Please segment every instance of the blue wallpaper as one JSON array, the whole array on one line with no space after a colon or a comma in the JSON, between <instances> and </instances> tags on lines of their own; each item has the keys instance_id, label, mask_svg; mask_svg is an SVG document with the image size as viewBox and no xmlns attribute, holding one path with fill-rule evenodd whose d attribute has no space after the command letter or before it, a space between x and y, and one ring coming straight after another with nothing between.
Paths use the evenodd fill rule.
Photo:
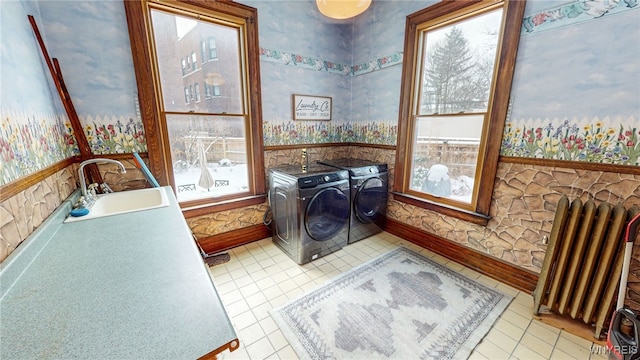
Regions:
<instances>
[{"instance_id":1,"label":"blue wallpaper","mask_svg":"<svg viewBox=\"0 0 640 360\"><path fill-rule=\"evenodd\" d=\"M506 121L502 155L640 165L640 110L638 52L640 45L640 8L635 0L581 0L577 1L528 1L514 78L510 116ZM59 59L67 86L95 153L104 154L146 150L145 139L137 103L136 86L125 16L122 1L1 1L2 51L0 61L2 76L0 151L2 176L0 186L71 156L77 151L69 125L26 17L27 13L35 15L51 56ZM356 18L344 21L329 20L318 13L314 1L243 1L259 10L264 131L264 145L306 144L349 141L390 145L396 145L398 108L405 16L436 1L374 1L370 9ZM330 96L333 101L332 121L293 121L291 111L291 94Z\"/></svg>"},{"instance_id":2,"label":"blue wallpaper","mask_svg":"<svg viewBox=\"0 0 640 360\"><path fill-rule=\"evenodd\" d=\"M395 145L397 136L397 120L404 31L404 17L409 13L425 6L425 1L374 1L371 6L364 14L348 20L331 20L321 15L313 2L301 1L279 1L275 2L255 1L246 3L257 8L259 12L263 98L264 142L266 146L336 142L357 142L374 144ZM303 94L333 97L333 113L331 122L291 120L291 94Z\"/></svg>"},{"instance_id":3,"label":"blue wallpaper","mask_svg":"<svg viewBox=\"0 0 640 360\"><path fill-rule=\"evenodd\" d=\"M37 113L52 113L56 110L53 104L49 89L48 71L42 57L27 16L32 15L36 18L36 22L42 23L36 2L29 1L25 2L10 1L1 3L2 9L0 13L0 30L2 34L2 51L0 55L0 61L2 72L1 90L2 96L2 108L19 109L29 109ZM40 32L44 32L41 25Z\"/></svg>"},{"instance_id":4,"label":"blue wallpaper","mask_svg":"<svg viewBox=\"0 0 640 360\"><path fill-rule=\"evenodd\" d=\"M2 1L0 15L0 28L2 48L0 54L1 80L0 89L0 167L0 185L6 184L19 178L49 166L74 155L75 151L73 139L66 130L62 114L57 108L52 97L49 82L49 74L27 17L32 14L38 23L42 23L36 2Z\"/></svg>"},{"instance_id":5,"label":"blue wallpaper","mask_svg":"<svg viewBox=\"0 0 640 360\"><path fill-rule=\"evenodd\" d=\"M501 151L502 155L609 163L625 165L640 165L640 97L639 93L640 71L638 60L640 45L640 8L635 1L615 1L581 1L547 8L528 13L524 22L512 89L511 114L506 124ZM554 2L543 2L550 6Z\"/></svg>"},{"instance_id":6,"label":"blue wallpaper","mask_svg":"<svg viewBox=\"0 0 640 360\"><path fill-rule=\"evenodd\" d=\"M124 7L121 1L38 1L42 17L42 29L47 35L47 45L50 56L59 58L62 72L77 113L82 116L112 116L138 119L137 108L137 90Z\"/></svg>"}]
</instances>

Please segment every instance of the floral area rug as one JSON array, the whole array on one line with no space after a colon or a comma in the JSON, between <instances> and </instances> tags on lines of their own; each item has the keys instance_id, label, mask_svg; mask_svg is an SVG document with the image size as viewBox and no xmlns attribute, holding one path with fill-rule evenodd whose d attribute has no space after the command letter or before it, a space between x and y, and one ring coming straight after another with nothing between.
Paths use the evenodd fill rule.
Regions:
<instances>
[{"instance_id":1,"label":"floral area rug","mask_svg":"<svg viewBox=\"0 0 640 360\"><path fill-rule=\"evenodd\" d=\"M466 359L511 301L511 297L457 273L407 248L399 247L351 270L324 285L297 299L272 310L271 314L286 337L301 359Z\"/></svg>"}]
</instances>

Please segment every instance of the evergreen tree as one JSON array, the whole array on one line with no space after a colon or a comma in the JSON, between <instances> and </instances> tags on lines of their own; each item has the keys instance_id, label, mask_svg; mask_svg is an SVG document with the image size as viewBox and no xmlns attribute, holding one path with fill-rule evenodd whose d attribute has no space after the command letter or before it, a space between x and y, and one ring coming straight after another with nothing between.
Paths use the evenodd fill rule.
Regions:
<instances>
[{"instance_id":1,"label":"evergreen tree","mask_svg":"<svg viewBox=\"0 0 640 360\"><path fill-rule=\"evenodd\" d=\"M444 39L433 45L426 55L426 65L424 71L423 96L422 102L423 106L423 113L457 113L469 111L479 107L483 107L487 100L491 77L491 65L486 61L478 60L471 51L468 41L461 30L454 26L445 35Z\"/></svg>"}]
</instances>

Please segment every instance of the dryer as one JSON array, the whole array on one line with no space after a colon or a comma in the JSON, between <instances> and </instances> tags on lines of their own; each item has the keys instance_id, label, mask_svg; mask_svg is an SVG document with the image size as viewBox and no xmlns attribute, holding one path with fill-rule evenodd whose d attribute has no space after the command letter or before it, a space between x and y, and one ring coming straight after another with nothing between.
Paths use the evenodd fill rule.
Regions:
<instances>
[{"instance_id":1,"label":"dryer","mask_svg":"<svg viewBox=\"0 0 640 360\"><path fill-rule=\"evenodd\" d=\"M273 234L272 238L273 242L298 264L303 264L336 251L347 245L349 231L350 211L350 193L349 176L347 171L319 164L310 164L305 171L300 165L273 168L269 170L269 198L272 214L271 226Z\"/></svg>"},{"instance_id":2,"label":"dryer","mask_svg":"<svg viewBox=\"0 0 640 360\"><path fill-rule=\"evenodd\" d=\"M348 243L352 243L375 234L381 232L386 218L386 210L388 195L388 168L387 164L374 162L369 160L352 158L343 158L341 159L318 161L318 163L349 171L351 191L351 204L350 229Z\"/></svg>"}]
</instances>

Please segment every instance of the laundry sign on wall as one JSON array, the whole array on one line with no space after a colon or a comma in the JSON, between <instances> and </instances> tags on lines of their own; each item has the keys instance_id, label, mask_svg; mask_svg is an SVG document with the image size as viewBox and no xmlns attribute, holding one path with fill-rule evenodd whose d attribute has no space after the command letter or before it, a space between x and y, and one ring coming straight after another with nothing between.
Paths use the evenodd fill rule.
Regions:
<instances>
[{"instance_id":1,"label":"laundry sign on wall","mask_svg":"<svg viewBox=\"0 0 640 360\"><path fill-rule=\"evenodd\" d=\"M332 97L292 94L292 111L294 120L331 120L332 104Z\"/></svg>"}]
</instances>

